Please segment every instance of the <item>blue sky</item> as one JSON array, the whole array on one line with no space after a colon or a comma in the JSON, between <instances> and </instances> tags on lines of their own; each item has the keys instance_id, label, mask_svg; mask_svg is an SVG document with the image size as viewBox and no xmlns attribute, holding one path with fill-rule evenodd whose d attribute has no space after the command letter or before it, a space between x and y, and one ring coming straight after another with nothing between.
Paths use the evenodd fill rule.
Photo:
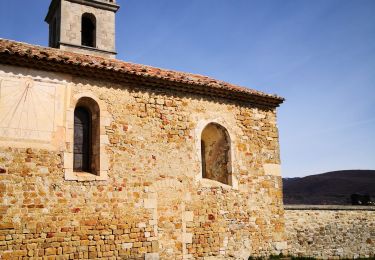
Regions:
<instances>
[{"instance_id":1,"label":"blue sky","mask_svg":"<svg viewBox=\"0 0 375 260\"><path fill-rule=\"evenodd\" d=\"M286 102L278 109L278 122L280 133L281 157L284 177L293 177L345 169L375 169L375 0L254 0L117 0L121 7L117 17L117 50L119 59L149 65L207 75L225 81L270 93L276 93L286 98ZM50 0L0 0L0 37L47 46L48 30L44 20Z\"/></svg>"}]
</instances>

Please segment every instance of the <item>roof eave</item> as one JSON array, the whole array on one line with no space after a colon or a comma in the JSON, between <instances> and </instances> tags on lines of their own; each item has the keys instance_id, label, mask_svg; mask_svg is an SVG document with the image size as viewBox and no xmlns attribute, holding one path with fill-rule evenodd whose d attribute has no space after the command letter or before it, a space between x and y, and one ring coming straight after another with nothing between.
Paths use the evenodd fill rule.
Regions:
<instances>
[{"instance_id":1,"label":"roof eave","mask_svg":"<svg viewBox=\"0 0 375 260\"><path fill-rule=\"evenodd\" d=\"M268 107L278 107L284 100L284 98L274 95L267 94L262 92L238 86L199 75L161 69L143 65L129 63L118 60L101 58L94 56L78 54L59 50L16 42L3 39L0 39L0 63L49 71L67 73L74 75L107 80L117 82L123 81L128 83L135 82L142 82L142 84L153 88L170 89L177 91L200 94L207 96L214 96L230 100L235 100L250 104L255 104Z\"/></svg>"}]
</instances>

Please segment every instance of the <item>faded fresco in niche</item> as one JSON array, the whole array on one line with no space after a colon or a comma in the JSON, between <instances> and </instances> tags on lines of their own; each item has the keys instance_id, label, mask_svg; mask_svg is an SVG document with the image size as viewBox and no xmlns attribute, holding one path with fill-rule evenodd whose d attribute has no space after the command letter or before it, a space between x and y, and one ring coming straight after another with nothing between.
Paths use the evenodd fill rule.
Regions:
<instances>
[{"instance_id":1,"label":"faded fresco in niche","mask_svg":"<svg viewBox=\"0 0 375 260\"><path fill-rule=\"evenodd\" d=\"M64 93L60 86L53 82L43 82L35 80L30 77L21 78L2 77L0 80L0 138L7 140L22 140L42 142L48 142L52 140L54 132L57 126L61 126L63 106Z\"/></svg>"},{"instance_id":2,"label":"faded fresco in niche","mask_svg":"<svg viewBox=\"0 0 375 260\"><path fill-rule=\"evenodd\" d=\"M204 129L201 136L202 165L202 177L220 182L224 184L232 185L230 167L230 144L229 135L226 129L220 125L215 123L209 123Z\"/></svg>"}]
</instances>

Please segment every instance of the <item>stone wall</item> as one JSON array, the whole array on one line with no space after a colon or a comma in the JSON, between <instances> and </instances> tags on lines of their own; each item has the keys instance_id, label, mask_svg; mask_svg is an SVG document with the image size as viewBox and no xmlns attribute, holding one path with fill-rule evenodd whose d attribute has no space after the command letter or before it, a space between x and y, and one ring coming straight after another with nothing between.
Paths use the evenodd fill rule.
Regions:
<instances>
[{"instance_id":1,"label":"stone wall","mask_svg":"<svg viewBox=\"0 0 375 260\"><path fill-rule=\"evenodd\" d=\"M0 100L0 115L5 115L10 108L14 117L0 122L0 256L4 259L75 259L79 258L136 259L186 259L221 258L246 259L250 255L266 255L286 252L282 200L278 138L275 109L234 102L219 98L146 88L136 83L118 84L16 67L0 66L0 91L6 89L10 93L25 93L25 89L33 94L27 97L16 95L2 96ZM65 154L72 149L68 141L71 109L75 96L86 96L97 99L101 109L100 142L101 156L106 155L105 178L67 178L65 165L71 164L71 157ZM201 133L205 126L213 122L225 127L230 138L232 184L228 185L202 178L201 149ZM39 122L53 122L47 127L41 128Z\"/></svg>"},{"instance_id":2,"label":"stone wall","mask_svg":"<svg viewBox=\"0 0 375 260\"><path fill-rule=\"evenodd\" d=\"M291 255L295 255L312 256L318 258L335 258L337 259L342 258L375 257L375 207L365 206L366 207L346 206L297 206L287 205L285 209L286 232L288 240L288 247Z\"/></svg>"}]
</instances>

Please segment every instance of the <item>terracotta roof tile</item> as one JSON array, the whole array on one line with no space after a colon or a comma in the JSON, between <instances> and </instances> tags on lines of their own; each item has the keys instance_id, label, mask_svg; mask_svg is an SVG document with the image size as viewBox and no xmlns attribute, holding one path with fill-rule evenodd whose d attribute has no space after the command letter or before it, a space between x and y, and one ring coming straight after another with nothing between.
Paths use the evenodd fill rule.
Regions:
<instances>
[{"instance_id":1,"label":"terracotta roof tile","mask_svg":"<svg viewBox=\"0 0 375 260\"><path fill-rule=\"evenodd\" d=\"M23 61L16 64L21 65L34 61L58 64L68 66L78 66L85 70L85 68L98 70L98 73L105 71L112 72L149 79L154 79L167 81L163 84L174 83L184 84L184 89L180 90L218 95L222 97L226 97L229 99L238 99L245 101L265 104L263 105L277 106L285 100L277 95L272 95L251 89L235 85L205 76L157 68L144 65L90 55L80 54L61 50L22 43L0 38L0 63L15 63L18 57L22 57ZM13 57L13 59L5 59L5 57Z\"/></svg>"}]
</instances>

